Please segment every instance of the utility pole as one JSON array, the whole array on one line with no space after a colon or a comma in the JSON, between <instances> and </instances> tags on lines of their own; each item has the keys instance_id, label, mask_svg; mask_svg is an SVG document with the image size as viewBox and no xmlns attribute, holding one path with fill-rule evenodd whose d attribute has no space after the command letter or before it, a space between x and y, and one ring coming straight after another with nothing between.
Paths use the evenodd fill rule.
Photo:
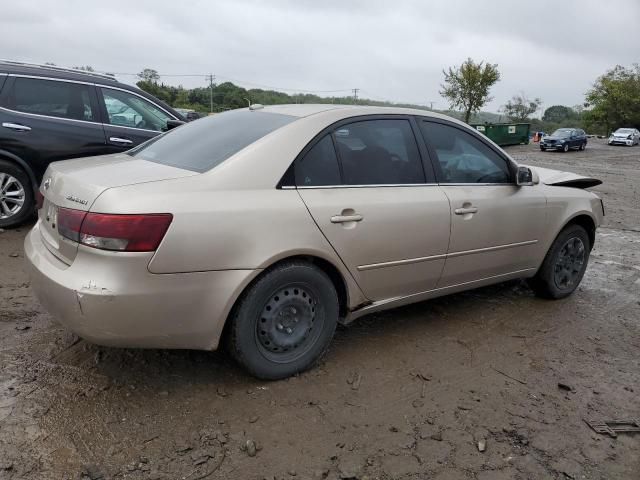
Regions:
<instances>
[{"instance_id":1,"label":"utility pole","mask_svg":"<svg viewBox=\"0 0 640 480\"><path fill-rule=\"evenodd\" d=\"M355 88L351 91L353 91L353 95L354 103L356 103L357 105L358 97L358 91L361 89L357 88Z\"/></svg>"},{"instance_id":2,"label":"utility pole","mask_svg":"<svg viewBox=\"0 0 640 480\"><path fill-rule=\"evenodd\" d=\"M430 110L433 111L433 104L436 102L432 101L427 101L428 104L430 104Z\"/></svg>"},{"instance_id":3,"label":"utility pole","mask_svg":"<svg viewBox=\"0 0 640 480\"><path fill-rule=\"evenodd\" d=\"M213 113L213 88L215 79L215 75L211 74L206 78L208 78L210 86L210 113Z\"/></svg>"}]
</instances>

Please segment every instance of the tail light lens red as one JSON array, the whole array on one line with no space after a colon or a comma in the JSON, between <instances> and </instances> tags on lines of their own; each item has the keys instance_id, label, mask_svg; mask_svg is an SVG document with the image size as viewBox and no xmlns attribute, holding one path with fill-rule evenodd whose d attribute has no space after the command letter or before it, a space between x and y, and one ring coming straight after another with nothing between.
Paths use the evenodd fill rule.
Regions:
<instances>
[{"instance_id":1,"label":"tail light lens red","mask_svg":"<svg viewBox=\"0 0 640 480\"><path fill-rule=\"evenodd\" d=\"M43 207L44 201L44 195L38 190L37 189L35 196L37 210L39 210Z\"/></svg>"},{"instance_id":2,"label":"tail light lens red","mask_svg":"<svg viewBox=\"0 0 640 480\"><path fill-rule=\"evenodd\" d=\"M62 236L87 246L104 250L134 252L140 252L155 251L164 237L172 219L172 214L113 214L91 213L70 209L60 208L58 212L58 231Z\"/></svg>"}]
</instances>

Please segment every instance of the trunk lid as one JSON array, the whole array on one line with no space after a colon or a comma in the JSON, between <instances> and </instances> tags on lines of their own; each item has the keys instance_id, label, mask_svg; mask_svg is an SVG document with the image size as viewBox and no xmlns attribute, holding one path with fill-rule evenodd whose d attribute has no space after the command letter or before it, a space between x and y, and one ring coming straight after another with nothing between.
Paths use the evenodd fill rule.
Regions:
<instances>
[{"instance_id":1,"label":"trunk lid","mask_svg":"<svg viewBox=\"0 0 640 480\"><path fill-rule=\"evenodd\" d=\"M133 158L125 154L116 154L106 156L69 160L50 164L44 176L40 191L44 197L43 207L38 212L41 227L40 229L44 244L53 255L68 265L72 263L77 253L78 243L63 237L58 230L58 214L60 208L88 211L100 194L110 188L197 175L199 173Z\"/></svg>"}]
</instances>

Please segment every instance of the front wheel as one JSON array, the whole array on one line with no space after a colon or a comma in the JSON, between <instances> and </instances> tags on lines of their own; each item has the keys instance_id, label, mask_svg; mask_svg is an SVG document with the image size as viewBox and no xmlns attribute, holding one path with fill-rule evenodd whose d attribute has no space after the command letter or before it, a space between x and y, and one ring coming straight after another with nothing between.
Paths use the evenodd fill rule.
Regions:
<instances>
[{"instance_id":1,"label":"front wheel","mask_svg":"<svg viewBox=\"0 0 640 480\"><path fill-rule=\"evenodd\" d=\"M570 225L561 231L550 248L537 274L529 280L529 285L537 295L544 298L557 299L563 298L573 293L580 283L587 267L591 247L589 237L585 229L578 225Z\"/></svg>"},{"instance_id":2,"label":"front wheel","mask_svg":"<svg viewBox=\"0 0 640 480\"><path fill-rule=\"evenodd\" d=\"M268 271L250 286L243 294L231 315L227 341L230 352L238 362L253 375L261 379L274 380L288 377L311 367L327 350L335 331L339 314L339 302L335 287L325 272L310 263L297 261L281 264Z\"/></svg>"},{"instance_id":3,"label":"front wheel","mask_svg":"<svg viewBox=\"0 0 640 480\"><path fill-rule=\"evenodd\" d=\"M567 144L566 143L563 147L563 152L568 152L569 150L569 145Z\"/></svg>"}]
</instances>

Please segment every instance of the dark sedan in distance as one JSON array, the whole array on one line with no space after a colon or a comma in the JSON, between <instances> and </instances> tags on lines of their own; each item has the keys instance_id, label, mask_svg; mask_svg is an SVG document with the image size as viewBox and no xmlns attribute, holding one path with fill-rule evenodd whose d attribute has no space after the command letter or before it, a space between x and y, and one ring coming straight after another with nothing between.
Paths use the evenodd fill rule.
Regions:
<instances>
[{"instance_id":1,"label":"dark sedan in distance","mask_svg":"<svg viewBox=\"0 0 640 480\"><path fill-rule=\"evenodd\" d=\"M552 135L543 137L540 143L540 148L542 151L551 150L561 150L565 152L569 151L570 149L585 150L587 143L587 135L582 129L572 128L561 128L554 131Z\"/></svg>"}]
</instances>

